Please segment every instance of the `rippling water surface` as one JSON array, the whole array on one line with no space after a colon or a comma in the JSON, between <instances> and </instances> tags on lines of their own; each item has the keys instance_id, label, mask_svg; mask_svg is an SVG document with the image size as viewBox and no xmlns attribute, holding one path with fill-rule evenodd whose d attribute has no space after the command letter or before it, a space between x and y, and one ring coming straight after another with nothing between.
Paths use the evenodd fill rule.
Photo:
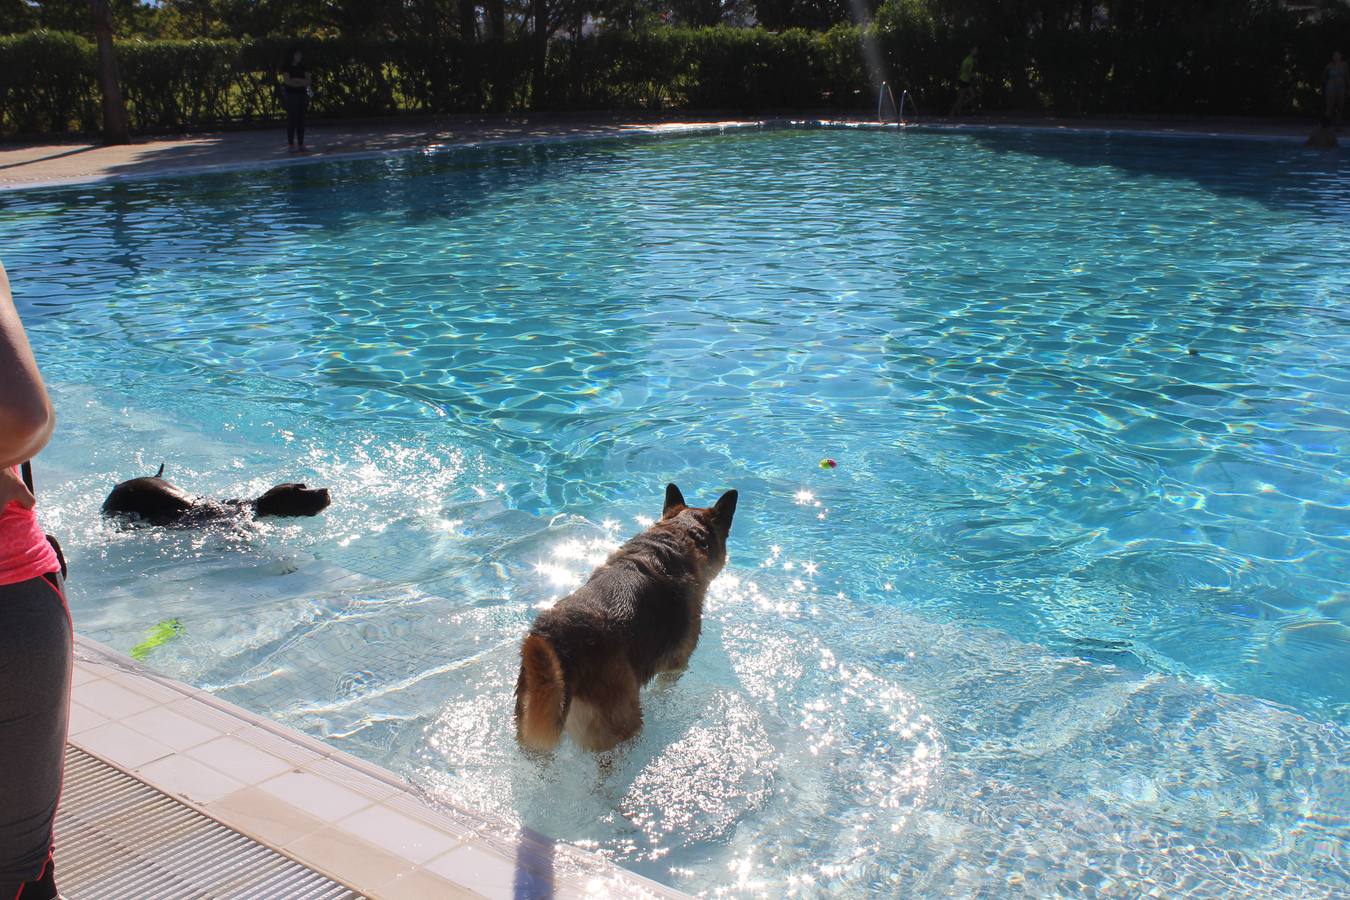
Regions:
<instances>
[{"instance_id":1,"label":"rippling water surface","mask_svg":"<svg viewBox=\"0 0 1350 900\"><path fill-rule=\"evenodd\" d=\"M151 665L402 773L434 797L478 804L692 892L798 894L1323 896L1350 890L1346 848L1350 774L1350 363L1350 197L1340 157L1278 144L987 133L781 132L461 152L7 195L0 199L0 249L60 410L60 432L38 467L47 522L70 546L77 628L125 652L163 618L179 618L183 634L148 655ZM518 641L529 620L658 510L669 480L703 503L733 485L741 491L730 565L713 590L703 639L686 676L645 693L647 729L606 774L573 749L542 770L516 753L508 723ZM195 533L116 531L95 515L110 484L164 461L175 482L206 494L243 497L285 479L330 485L335 505L318 520Z\"/></svg>"}]
</instances>

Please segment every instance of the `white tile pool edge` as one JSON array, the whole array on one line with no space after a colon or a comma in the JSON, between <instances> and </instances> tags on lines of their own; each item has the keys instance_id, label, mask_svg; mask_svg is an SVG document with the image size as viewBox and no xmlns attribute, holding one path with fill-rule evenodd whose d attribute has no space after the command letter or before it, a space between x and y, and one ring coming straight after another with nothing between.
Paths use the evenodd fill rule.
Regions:
<instances>
[{"instance_id":1,"label":"white tile pool edge","mask_svg":"<svg viewBox=\"0 0 1350 900\"><path fill-rule=\"evenodd\" d=\"M685 895L627 871L606 860L473 810L433 807L397 775L189 686L152 672L131 659L89 639L76 636L69 743L126 772L221 823L371 897L391 900L478 895L495 899L522 896L672 898Z\"/></svg>"}]
</instances>

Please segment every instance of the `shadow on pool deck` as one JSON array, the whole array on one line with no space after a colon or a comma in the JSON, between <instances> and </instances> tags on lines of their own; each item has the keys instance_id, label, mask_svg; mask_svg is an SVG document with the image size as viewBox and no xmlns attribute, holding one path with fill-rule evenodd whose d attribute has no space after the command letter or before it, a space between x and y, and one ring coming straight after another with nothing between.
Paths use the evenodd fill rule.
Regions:
<instances>
[{"instance_id":1,"label":"shadow on pool deck","mask_svg":"<svg viewBox=\"0 0 1350 900\"><path fill-rule=\"evenodd\" d=\"M36 152L41 153L47 149L53 151L44 155L28 156L24 154L14 154L19 157L12 161L0 163L0 170L13 169L26 166L37 165L55 160L89 152L96 149L96 145L83 145L66 150L62 150L56 147L40 149Z\"/></svg>"},{"instance_id":2,"label":"shadow on pool deck","mask_svg":"<svg viewBox=\"0 0 1350 900\"><path fill-rule=\"evenodd\" d=\"M513 900L550 900L555 896L554 857L556 850L556 842L544 836L524 829L517 843L515 870L512 892Z\"/></svg>"}]
</instances>

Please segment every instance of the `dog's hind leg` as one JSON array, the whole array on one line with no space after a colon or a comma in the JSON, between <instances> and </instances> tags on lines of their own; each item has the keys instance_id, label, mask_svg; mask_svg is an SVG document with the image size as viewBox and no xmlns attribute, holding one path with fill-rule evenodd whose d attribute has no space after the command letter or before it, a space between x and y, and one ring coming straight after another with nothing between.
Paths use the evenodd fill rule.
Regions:
<instances>
[{"instance_id":1,"label":"dog's hind leg","mask_svg":"<svg viewBox=\"0 0 1350 900\"><path fill-rule=\"evenodd\" d=\"M606 751L633 737L640 731L643 724L638 682L633 672L625 666L625 671L615 674L613 681L606 684L603 696L575 697L567 720L567 729L580 746L592 752Z\"/></svg>"},{"instance_id":2,"label":"dog's hind leg","mask_svg":"<svg viewBox=\"0 0 1350 900\"><path fill-rule=\"evenodd\" d=\"M631 694L607 709L593 723L590 736L592 749L599 751L610 750L640 733L643 723L641 710L636 688Z\"/></svg>"},{"instance_id":3,"label":"dog's hind leg","mask_svg":"<svg viewBox=\"0 0 1350 900\"><path fill-rule=\"evenodd\" d=\"M603 721L608 732L609 748L637 736L643 726L643 719L636 682L634 679L631 691L626 694L619 703L609 709Z\"/></svg>"}]
</instances>

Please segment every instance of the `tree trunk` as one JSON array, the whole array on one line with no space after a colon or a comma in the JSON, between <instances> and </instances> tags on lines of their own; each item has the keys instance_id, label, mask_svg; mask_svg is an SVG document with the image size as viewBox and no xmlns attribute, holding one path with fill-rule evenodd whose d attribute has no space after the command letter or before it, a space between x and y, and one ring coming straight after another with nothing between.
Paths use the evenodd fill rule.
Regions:
<instances>
[{"instance_id":1,"label":"tree trunk","mask_svg":"<svg viewBox=\"0 0 1350 900\"><path fill-rule=\"evenodd\" d=\"M549 33L548 24L548 7L547 0L531 0L533 24L532 42L533 48L533 66L530 108L536 110L542 107L541 101L544 95L544 84L547 59L547 44Z\"/></svg>"},{"instance_id":2,"label":"tree trunk","mask_svg":"<svg viewBox=\"0 0 1350 900\"><path fill-rule=\"evenodd\" d=\"M484 56L491 100L490 107L494 112L506 111L508 104L503 62L506 21L504 0L486 0L485 7L487 30L491 45Z\"/></svg>"},{"instance_id":3,"label":"tree trunk","mask_svg":"<svg viewBox=\"0 0 1350 900\"><path fill-rule=\"evenodd\" d=\"M486 10L490 33L492 40L499 42L505 39L505 15L504 0L489 0L486 4Z\"/></svg>"},{"instance_id":4,"label":"tree trunk","mask_svg":"<svg viewBox=\"0 0 1350 900\"><path fill-rule=\"evenodd\" d=\"M128 144L130 140L127 116L122 96L113 40L112 18L108 0L90 0L98 49L104 126L103 139L105 144Z\"/></svg>"},{"instance_id":5,"label":"tree trunk","mask_svg":"<svg viewBox=\"0 0 1350 900\"><path fill-rule=\"evenodd\" d=\"M464 104L473 112L480 112L482 107L483 55L479 47L477 23L477 0L458 0L458 27L463 54Z\"/></svg>"},{"instance_id":6,"label":"tree trunk","mask_svg":"<svg viewBox=\"0 0 1350 900\"><path fill-rule=\"evenodd\" d=\"M477 39L477 0L459 0L458 4L459 20L459 28L461 39L467 44L474 44Z\"/></svg>"}]
</instances>

